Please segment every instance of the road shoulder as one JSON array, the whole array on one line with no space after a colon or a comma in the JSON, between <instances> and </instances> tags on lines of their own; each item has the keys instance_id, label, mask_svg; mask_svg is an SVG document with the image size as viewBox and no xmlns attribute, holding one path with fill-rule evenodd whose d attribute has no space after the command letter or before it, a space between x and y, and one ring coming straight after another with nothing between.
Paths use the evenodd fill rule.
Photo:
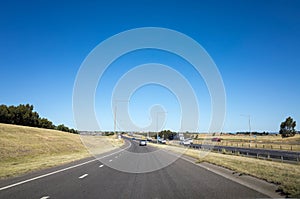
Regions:
<instances>
[{"instance_id":1,"label":"road shoulder","mask_svg":"<svg viewBox=\"0 0 300 199\"><path fill-rule=\"evenodd\" d=\"M285 196L281 195L280 194L277 190L278 190L278 185L271 183L268 182L245 174L238 173L232 170L219 166L206 162L197 163L198 160L196 158L186 155L182 155L180 158L189 162L205 169L216 174L245 186L259 192L272 198L285 198ZM167 152L168 153L173 154L176 152L164 148L163 150Z\"/></svg>"},{"instance_id":2,"label":"road shoulder","mask_svg":"<svg viewBox=\"0 0 300 199\"><path fill-rule=\"evenodd\" d=\"M278 185L273 184L257 178L247 175L238 173L229 169L209 163L206 162L196 163L197 161L196 159L189 156L184 155L180 158L183 159L199 166L209 171L224 177L228 179L243 185L254 190L264 194L272 198L283 198L285 197L281 195L277 192L278 186Z\"/></svg>"}]
</instances>

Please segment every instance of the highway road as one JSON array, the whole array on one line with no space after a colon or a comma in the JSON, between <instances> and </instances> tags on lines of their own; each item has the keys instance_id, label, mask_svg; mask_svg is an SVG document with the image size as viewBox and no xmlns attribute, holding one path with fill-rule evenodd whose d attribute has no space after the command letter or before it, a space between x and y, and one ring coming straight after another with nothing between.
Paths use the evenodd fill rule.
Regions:
<instances>
[{"instance_id":1,"label":"highway road","mask_svg":"<svg viewBox=\"0 0 300 199\"><path fill-rule=\"evenodd\" d=\"M210 198L267 198L267 196L254 190L209 171L190 162L180 158L175 161L171 164L161 169L144 173L131 173L120 171L110 167L116 165L125 165L125 169L131 161L134 168L145 168L148 164L153 165L153 161L158 158L167 158L172 155L168 153L149 146L139 146L138 142L126 140L126 143L123 149L119 149L98 157L101 160L90 159L75 163L38 172L17 178L0 181L0 199L11 199L26 198L35 199L44 198L127 198L133 199L136 198L153 198L157 199L162 198ZM132 154L142 155L150 152L152 155L144 159L134 160L131 158L141 156L132 156ZM156 160L157 163L161 163L161 160Z\"/></svg>"}]
</instances>

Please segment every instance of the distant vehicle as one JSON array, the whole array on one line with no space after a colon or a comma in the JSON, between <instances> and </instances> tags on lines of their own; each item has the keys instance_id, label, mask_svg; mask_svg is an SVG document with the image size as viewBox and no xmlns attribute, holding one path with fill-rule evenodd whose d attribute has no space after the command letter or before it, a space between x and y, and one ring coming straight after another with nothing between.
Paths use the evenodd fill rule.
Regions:
<instances>
[{"instance_id":1,"label":"distant vehicle","mask_svg":"<svg viewBox=\"0 0 300 199\"><path fill-rule=\"evenodd\" d=\"M151 137L147 137L147 141L152 141L153 139Z\"/></svg>"},{"instance_id":2,"label":"distant vehicle","mask_svg":"<svg viewBox=\"0 0 300 199\"><path fill-rule=\"evenodd\" d=\"M130 139L135 140L135 138L133 137Z\"/></svg>"},{"instance_id":3,"label":"distant vehicle","mask_svg":"<svg viewBox=\"0 0 300 199\"><path fill-rule=\"evenodd\" d=\"M162 139L158 141L162 144L166 144L166 140Z\"/></svg>"},{"instance_id":4,"label":"distant vehicle","mask_svg":"<svg viewBox=\"0 0 300 199\"><path fill-rule=\"evenodd\" d=\"M212 138L211 141L214 142L221 142L221 138Z\"/></svg>"},{"instance_id":5,"label":"distant vehicle","mask_svg":"<svg viewBox=\"0 0 300 199\"><path fill-rule=\"evenodd\" d=\"M180 142L180 144L184 145L188 145L193 144L193 139L189 138L187 139L186 139Z\"/></svg>"},{"instance_id":6,"label":"distant vehicle","mask_svg":"<svg viewBox=\"0 0 300 199\"><path fill-rule=\"evenodd\" d=\"M146 140L140 140L139 145L142 146L146 146L147 144Z\"/></svg>"}]
</instances>

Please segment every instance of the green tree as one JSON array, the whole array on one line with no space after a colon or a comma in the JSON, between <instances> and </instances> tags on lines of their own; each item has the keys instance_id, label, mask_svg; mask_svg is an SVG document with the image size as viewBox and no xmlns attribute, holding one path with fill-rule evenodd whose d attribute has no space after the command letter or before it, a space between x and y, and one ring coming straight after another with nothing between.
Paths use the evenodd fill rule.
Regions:
<instances>
[{"instance_id":1,"label":"green tree","mask_svg":"<svg viewBox=\"0 0 300 199\"><path fill-rule=\"evenodd\" d=\"M55 129L67 132L74 133L78 133L78 131L74 129L70 129L62 124L56 127L52 122L45 118L40 118L39 114L32 109L34 109L33 105L27 104L26 105L22 104L21 104L17 106L8 106L4 104L0 105L0 122L3 123L20 125L27 126L37 127L51 129Z\"/></svg>"},{"instance_id":2,"label":"green tree","mask_svg":"<svg viewBox=\"0 0 300 199\"><path fill-rule=\"evenodd\" d=\"M74 134L78 134L78 131L72 128L73 129L69 129L69 132Z\"/></svg>"},{"instance_id":3,"label":"green tree","mask_svg":"<svg viewBox=\"0 0 300 199\"><path fill-rule=\"evenodd\" d=\"M291 117L287 117L285 121L281 123L280 128L279 134L281 134L282 138L294 136L296 133L295 129L296 125L296 121L294 121Z\"/></svg>"},{"instance_id":4,"label":"green tree","mask_svg":"<svg viewBox=\"0 0 300 199\"><path fill-rule=\"evenodd\" d=\"M174 138L175 135L176 137L176 133L169 130L164 130L160 132L159 133L159 137L166 139L173 140Z\"/></svg>"},{"instance_id":5,"label":"green tree","mask_svg":"<svg viewBox=\"0 0 300 199\"><path fill-rule=\"evenodd\" d=\"M3 123L8 123L8 117L9 113L8 108L6 105L0 105L0 122Z\"/></svg>"},{"instance_id":6,"label":"green tree","mask_svg":"<svg viewBox=\"0 0 300 199\"><path fill-rule=\"evenodd\" d=\"M47 119L45 118L41 118L40 117L38 126L42 128L53 129L55 128L55 124L54 126L53 123Z\"/></svg>"},{"instance_id":7,"label":"green tree","mask_svg":"<svg viewBox=\"0 0 300 199\"><path fill-rule=\"evenodd\" d=\"M62 124L61 124L57 126L56 129L57 130L68 132L69 132L69 128L65 126Z\"/></svg>"}]
</instances>

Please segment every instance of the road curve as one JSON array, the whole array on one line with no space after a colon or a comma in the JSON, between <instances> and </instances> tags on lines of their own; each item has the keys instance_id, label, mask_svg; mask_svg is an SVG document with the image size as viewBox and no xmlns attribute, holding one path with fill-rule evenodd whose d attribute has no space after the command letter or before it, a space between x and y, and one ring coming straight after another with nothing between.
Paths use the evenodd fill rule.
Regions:
<instances>
[{"instance_id":1,"label":"road curve","mask_svg":"<svg viewBox=\"0 0 300 199\"><path fill-rule=\"evenodd\" d=\"M0 191L0 198L4 199L17 198L86 198L128 198L132 199L149 198L170 198L174 199L179 198L253 198L267 198L267 196L228 179L218 175L180 158L171 164L159 170L146 173L128 173L116 170L108 166L110 161L116 164L123 164L127 159L126 152L143 154L156 151L158 149L148 146L139 146L138 142L134 141L129 141L131 145L125 150L119 152L115 151L112 155L108 155L98 161L98 160L60 172L6 189ZM148 161L152 161L156 158L162 157L162 152L165 157L172 155L160 150L159 156L154 156ZM146 163L137 161L135 164L144 164ZM5 186L2 181L0 185Z\"/></svg>"}]
</instances>

